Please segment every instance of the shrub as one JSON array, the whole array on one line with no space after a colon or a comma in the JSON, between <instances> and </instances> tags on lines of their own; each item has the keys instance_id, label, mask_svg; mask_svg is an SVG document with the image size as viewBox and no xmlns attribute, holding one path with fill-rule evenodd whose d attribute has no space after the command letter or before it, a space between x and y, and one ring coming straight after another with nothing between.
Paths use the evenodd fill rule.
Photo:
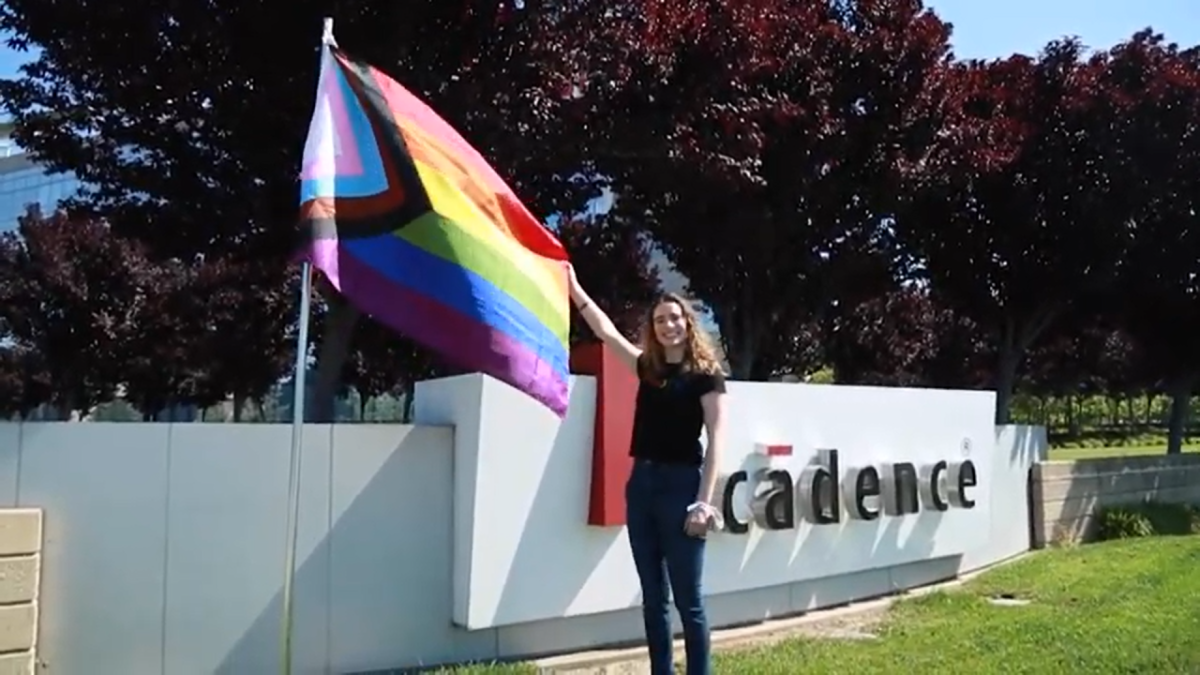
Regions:
<instances>
[{"instance_id":1,"label":"shrub","mask_svg":"<svg viewBox=\"0 0 1200 675\"><path fill-rule=\"evenodd\" d=\"M1098 527L1097 536L1100 541L1160 535L1177 535L1200 534L1200 508L1194 505L1153 501L1107 507L1102 507L1098 513Z\"/></svg>"}]
</instances>

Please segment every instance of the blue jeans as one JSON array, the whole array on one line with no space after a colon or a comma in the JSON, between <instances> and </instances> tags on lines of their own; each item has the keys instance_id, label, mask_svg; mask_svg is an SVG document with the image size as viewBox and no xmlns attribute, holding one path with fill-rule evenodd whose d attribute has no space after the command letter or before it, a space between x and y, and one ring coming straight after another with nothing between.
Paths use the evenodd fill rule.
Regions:
<instances>
[{"instance_id":1,"label":"blue jeans","mask_svg":"<svg viewBox=\"0 0 1200 675\"><path fill-rule=\"evenodd\" d=\"M652 675L667 675L674 672L672 641L668 602L668 579L676 608L679 612L684 633L687 675L711 675L710 638L701 588L705 539L688 536L684 530L687 507L694 502L700 485L701 469L695 466L665 464L636 459L626 487L627 529L635 565L641 583L644 623Z\"/></svg>"}]
</instances>

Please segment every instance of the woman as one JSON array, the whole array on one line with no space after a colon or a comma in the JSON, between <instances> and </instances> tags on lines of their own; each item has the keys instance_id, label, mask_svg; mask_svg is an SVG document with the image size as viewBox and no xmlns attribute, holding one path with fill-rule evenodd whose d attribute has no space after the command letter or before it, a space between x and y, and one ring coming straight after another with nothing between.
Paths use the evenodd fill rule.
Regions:
<instances>
[{"instance_id":1,"label":"woman","mask_svg":"<svg viewBox=\"0 0 1200 675\"><path fill-rule=\"evenodd\" d=\"M634 465L626 486L627 531L641 587L645 630L653 675L674 673L668 602L668 582L683 624L688 675L708 675L711 671L709 634L701 587L706 532L721 526L719 512L711 505L721 456L721 430L725 393L724 375L705 331L699 327L690 305L676 294L666 294L648 308L639 347L627 340L580 286L573 269L569 270L570 294L579 312L591 329L639 378L631 449ZM707 452L700 443L701 425L707 430Z\"/></svg>"}]
</instances>

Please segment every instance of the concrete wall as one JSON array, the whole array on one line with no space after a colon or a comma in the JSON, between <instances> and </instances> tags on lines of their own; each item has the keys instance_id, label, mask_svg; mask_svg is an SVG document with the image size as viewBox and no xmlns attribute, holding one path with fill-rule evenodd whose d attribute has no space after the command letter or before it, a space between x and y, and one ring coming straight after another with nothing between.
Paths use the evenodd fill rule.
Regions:
<instances>
[{"instance_id":1,"label":"concrete wall","mask_svg":"<svg viewBox=\"0 0 1200 675\"><path fill-rule=\"evenodd\" d=\"M914 585L923 576L951 578L969 554L996 560L996 547L1011 540L992 526L1008 525L1022 505L1029 465L1013 459L1017 434L997 440L993 392L731 382L720 473L727 477L740 470L753 477L766 470L787 471L801 489L791 491L798 504L809 491L802 477L818 462L817 448L836 448L839 456L832 471L843 496L852 487L857 468L909 461L926 468L941 462L971 461L979 473L971 508L923 509L918 513L859 521L850 515L850 497L842 497L838 523L818 525L799 516L792 527L771 531L755 527L745 534L721 532L710 535L705 552L704 588L714 599L714 623L760 621L765 610L780 613L803 611L828 600L812 590L850 581L857 591L877 594ZM455 426L454 620L471 631L640 612L641 591L623 526L587 526L593 464L597 392L592 378L577 378L571 388L568 414L562 421L529 397L494 379L468 375L419 383L415 416L417 421ZM743 523L751 520L754 484L743 484L729 498L731 509ZM787 454L767 458L755 450L763 444L788 448ZM594 631L591 639L628 639L636 635ZM1028 548L1028 527L1015 530L1022 551ZM783 604L796 588L804 603ZM621 495L626 473L612 484ZM629 446L614 448L623 459Z\"/></svg>"},{"instance_id":2,"label":"concrete wall","mask_svg":"<svg viewBox=\"0 0 1200 675\"><path fill-rule=\"evenodd\" d=\"M1034 547L1085 541L1095 535L1097 507L1134 503L1148 500L1200 504L1200 454L1182 454L1173 456L1118 457L1072 461L1049 461L1035 465L1031 474L1030 495L1032 514L1032 540Z\"/></svg>"},{"instance_id":3,"label":"concrete wall","mask_svg":"<svg viewBox=\"0 0 1200 675\"><path fill-rule=\"evenodd\" d=\"M42 513L36 509L0 509L0 675L32 675L36 661L39 586L42 540Z\"/></svg>"},{"instance_id":4,"label":"concrete wall","mask_svg":"<svg viewBox=\"0 0 1200 675\"><path fill-rule=\"evenodd\" d=\"M94 675L234 675L277 672L290 430L289 425L0 423L0 507L43 507L45 514L38 656L46 672ZM452 626L454 432L450 428L385 425L309 425L305 432L295 616L295 674L356 673L458 661L542 654L638 639L641 614L634 609L471 631ZM1008 427L997 430L988 545L966 554L710 597L710 610L716 626L782 616L931 583L1026 551L1029 544L1024 491L1030 465L1045 454L1044 435L1034 428Z\"/></svg>"}]
</instances>

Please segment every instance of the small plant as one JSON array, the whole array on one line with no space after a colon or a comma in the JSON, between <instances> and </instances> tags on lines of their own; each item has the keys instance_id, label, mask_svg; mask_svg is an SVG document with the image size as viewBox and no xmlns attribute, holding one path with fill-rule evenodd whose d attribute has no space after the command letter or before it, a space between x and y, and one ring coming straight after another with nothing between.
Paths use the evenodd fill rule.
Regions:
<instances>
[{"instance_id":1,"label":"small plant","mask_svg":"<svg viewBox=\"0 0 1200 675\"><path fill-rule=\"evenodd\" d=\"M1177 535L1200 534L1200 507L1187 504L1148 501L1146 502L1100 508L1098 515L1098 524L1097 537L1101 540L1108 540L1161 535Z\"/></svg>"},{"instance_id":2,"label":"small plant","mask_svg":"<svg viewBox=\"0 0 1200 675\"><path fill-rule=\"evenodd\" d=\"M1099 525L1096 537L1101 540L1110 540L1152 536L1154 531L1149 518L1143 513L1137 510L1118 507L1101 510L1099 514Z\"/></svg>"}]
</instances>

